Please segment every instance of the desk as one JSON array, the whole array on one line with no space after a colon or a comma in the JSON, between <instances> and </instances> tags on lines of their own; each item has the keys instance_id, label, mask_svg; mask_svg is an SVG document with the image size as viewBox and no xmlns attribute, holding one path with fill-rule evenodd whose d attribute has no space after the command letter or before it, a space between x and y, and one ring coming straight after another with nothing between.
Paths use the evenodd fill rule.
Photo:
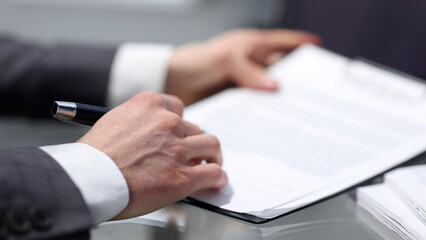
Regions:
<instances>
[{"instance_id":1,"label":"desk","mask_svg":"<svg viewBox=\"0 0 426 240\"><path fill-rule=\"evenodd\" d=\"M229 239L235 240L242 239L246 240L263 239L362 239L383 239L360 218L360 210L349 193L345 193L333 198L268 223L259 225L247 223L227 217L192 206L179 203L170 206L148 215L123 221L110 222L103 224L92 230L92 239L99 240L124 239L128 240L139 239L198 240ZM70 125L56 121L34 121L18 118L0 119L0 147L6 147L32 145L42 145L71 142L75 141L86 132L89 128ZM426 158L416 161L426 163Z\"/></svg>"},{"instance_id":2,"label":"desk","mask_svg":"<svg viewBox=\"0 0 426 240\"><path fill-rule=\"evenodd\" d=\"M180 239L207 240L220 239L233 240L242 239L247 240L270 239L381 239L361 221L356 217L356 204L347 193L337 197L271 222L259 225L250 224L219 215L196 207L182 204L176 204L149 215L138 218L104 224L92 231L92 238L97 240L104 239Z\"/></svg>"}]
</instances>

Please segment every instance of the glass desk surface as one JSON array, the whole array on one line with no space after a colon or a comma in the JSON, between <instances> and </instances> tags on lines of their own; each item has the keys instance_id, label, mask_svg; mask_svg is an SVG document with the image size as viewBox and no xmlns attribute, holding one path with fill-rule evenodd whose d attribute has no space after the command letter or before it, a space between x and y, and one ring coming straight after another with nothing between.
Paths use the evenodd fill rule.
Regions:
<instances>
[{"instance_id":1,"label":"glass desk surface","mask_svg":"<svg viewBox=\"0 0 426 240\"><path fill-rule=\"evenodd\" d=\"M150 214L141 217L120 221L108 222L100 225L90 231L93 240L134 239L167 239L171 240L202 239L231 239L235 240L240 239L248 240L255 239L377 239L383 239L376 229L383 227L380 222L372 218L356 205L352 192L347 192L291 214L264 224L251 224L228 217L193 206L181 203L177 203ZM63 123L53 120L36 121L19 118L0 118L0 147L29 146L34 146L74 142L86 132L88 128ZM426 159L415 160L418 163L426 163Z\"/></svg>"}]
</instances>

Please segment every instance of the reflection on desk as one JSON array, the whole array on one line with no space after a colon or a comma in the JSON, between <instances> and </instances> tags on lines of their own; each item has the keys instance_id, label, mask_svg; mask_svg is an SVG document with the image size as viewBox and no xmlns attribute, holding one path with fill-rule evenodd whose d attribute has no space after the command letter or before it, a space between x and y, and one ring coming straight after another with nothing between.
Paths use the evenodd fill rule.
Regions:
<instances>
[{"instance_id":1,"label":"reflection on desk","mask_svg":"<svg viewBox=\"0 0 426 240\"><path fill-rule=\"evenodd\" d=\"M263 239L380 239L380 237L358 220L355 210L357 207L352 198L347 193L337 197L279 219L261 225L251 224L230 218L189 205L177 203L153 213L137 218L121 221L104 223L92 231L92 240L104 239L108 240L119 239L156 239L177 239L181 240L196 239L210 240L223 239L235 240L242 239L246 240Z\"/></svg>"}]
</instances>

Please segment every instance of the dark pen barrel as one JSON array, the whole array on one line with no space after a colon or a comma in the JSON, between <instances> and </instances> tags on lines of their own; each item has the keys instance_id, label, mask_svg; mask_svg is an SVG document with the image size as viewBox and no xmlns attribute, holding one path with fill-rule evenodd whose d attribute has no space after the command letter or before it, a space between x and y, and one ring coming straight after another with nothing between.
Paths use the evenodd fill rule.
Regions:
<instances>
[{"instance_id":1,"label":"dark pen barrel","mask_svg":"<svg viewBox=\"0 0 426 240\"><path fill-rule=\"evenodd\" d=\"M76 103L77 109L76 114L73 120L74 122L85 125L93 126L101 117L107 113L110 109L103 107L90 105L86 104Z\"/></svg>"}]
</instances>

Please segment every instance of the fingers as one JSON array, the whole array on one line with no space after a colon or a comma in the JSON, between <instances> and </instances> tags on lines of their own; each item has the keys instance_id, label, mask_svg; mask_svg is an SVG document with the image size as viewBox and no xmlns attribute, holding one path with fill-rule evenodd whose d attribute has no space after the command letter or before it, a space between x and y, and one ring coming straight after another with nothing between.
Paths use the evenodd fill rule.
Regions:
<instances>
[{"instance_id":1,"label":"fingers","mask_svg":"<svg viewBox=\"0 0 426 240\"><path fill-rule=\"evenodd\" d=\"M198 126L194 124L187 121L183 120L185 131L185 137L190 136L202 134L203 132Z\"/></svg>"},{"instance_id":2,"label":"fingers","mask_svg":"<svg viewBox=\"0 0 426 240\"><path fill-rule=\"evenodd\" d=\"M232 77L236 82L239 86L244 87L257 89L264 90L274 91L278 89L278 80L268 75L264 67L251 60L247 57L239 54L238 58L233 61L235 65L232 71Z\"/></svg>"},{"instance_id":3,"label":"fingers","mask_svg":"<svg viewBox=\"0 0 426 240\"><path fill-rule=\"evenodd\" d=\"M175 96L164 94L160 94L153 92L144 92L134 97L144 103L151 101L152 106L157 107L161 107L168 111L172 115L176 114L178 116L173 116L174 122L180 126L175 129L178 129L181 137L196 135L204 133L198 126L182 119L184 108L184 104L182 100ZM171 118L171 115L164 115L163 118Z\"/></svg>"},{"instance_id":4,"label":"fingers","mask_svg":"<svg viewBox=\"0 0 426 240\"><path fill-rule=\"evenodd\" d=\"M266 44L271 48L275 50L286 51L290 51L305 43L309 43L319 45L322 43L320 37L314 34L302 31L276 29L278 30L260 30L261 36L262 41Z\"/></svg>"},{"instance_id":5,"label":"fingers","mask_svg":"<svg viewBox=\"0 0 426 240\"><path fill-rule=\"evenodd\" d=\"M191 177L192 183L189 185L193 187L192 192L194 192L203 189L212 188L216 188L218 189L223 187L227 184L228 180L226 173L222 170L221 166L223 163L219 140L214 136L210 135L193 135L185 138L186 148L188 149L186 158L191 162L187 163L190 167ZM200 164L202 160L206 160L208 164Z\"/></svg>"},{"instance_id":6,"label":"fingers","mask_svg":"<svg viewBox=\"0 0 426 240\"><path fill-rule=\"evenodd\" d=\"M219 140L215 137L211 135L196 135L185 138L185 145L188 150L186 154L186 158L190 161L203 159L210 163L214 163L220 166L223 164L223 160L221 152Z\"/></svg>"},{"instance_id":7,"label":"fingers","mask_svg":"<svg viewBox=\"0 0 426 240\"><path fill-rule=\"evenodd\" d=\"M219 165L212 163L202 165L198 165L191 168L191 172L193 176L193 181L192 186L194 186L194 192L200 190L210 188L216 188L218 189L224 187L228 182L228 178L226 174Z\"/></svg>"},{"instance_id":8,"label":"fingers","mask_svg":"<svg viewBox=\"0 0 426 240\"><path fill-rule=\"evenodd\" d=\"M165 94L161 94L161 96L163 100L163 106L169 111L175 113L181 117L183 116L184 106L184 104L182 100L181 100L177 97L170 95Z\"/></svg>"},{"instance_id":9,"label":"fingers","mask_svg":"<svg viewBox=\"0 0 426 240\"><path fill-rule=\"evenodd\" d=\"M286 53L284 52L276 52L272 53L268 56L267 57L265 61L265 65L268 66L270 66L276 63L286 56Z\"/></svg>"},{"instance_id":10,"label":"fingers","mask_svg":"<svg viewBox=\"0 0 426 240\"><path fill-rule=\"evenodd\" d=\"M160 94L163 99L163 105L167 110L176 114L180 117L182 118L183 117L184 105L183 101L177 97L173 96L174 95ZM182 120L184 127L184 133L185 137L195 135L202 134L203 132L198 126L194 124L184 120Z\"/></svg>"},{"instance_id":11,"label":"fingers","mask_svg":"<svg viewBox=\"0 0 426 240\"><path fill-rule=\"evenodd\" d=\"M251 35L253 41L245 41L248 45L241 47L241 51L233 50L231 61L233 65L230 69L231 73L231 77L239 86L256 89L274 91L278 89L278 81L267 73L265 68L271 61L275 61L277 60L270 57L275 53L279 53L281 54L290 51L305 43L320 44L321 42L319 37L311 33L300 31L279 29L275 30L260 30L250 31Z\"/></svg>"},{"instance_id":12,"label":"fingers","mask_svg":"<svg viewBox=\"0 0 426 240\"><path fill-rule=\"evenodd\" d=\"M219 140L215 136L203 134L204 135L192 135L185 138L185 145L188 150L186 158L189 160L190 171L192 176L192 183L190 184L194 189L191 191L194 192L203 189L212 188L216 188L218 189L223 187L227 184L228 180L226 173L222 169L223 160L221 152ZM206 160L208 164L201 164L201 160Z\"/></svg>"}]
</instances>

